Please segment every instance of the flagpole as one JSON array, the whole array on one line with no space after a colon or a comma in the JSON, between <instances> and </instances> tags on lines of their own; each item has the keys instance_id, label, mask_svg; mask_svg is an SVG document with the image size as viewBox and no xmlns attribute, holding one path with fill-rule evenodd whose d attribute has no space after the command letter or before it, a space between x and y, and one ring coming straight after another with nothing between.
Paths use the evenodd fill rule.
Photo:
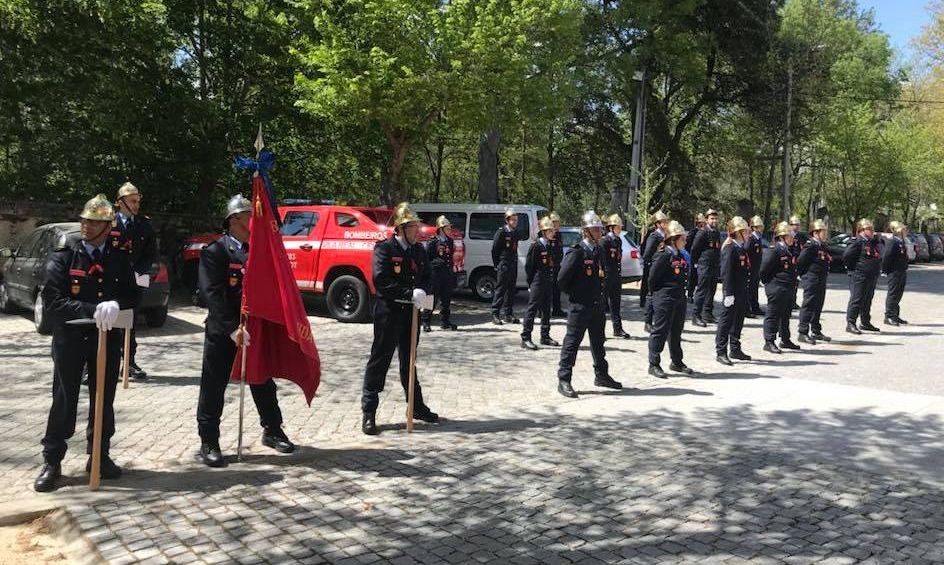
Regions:
<instances>
[{"instance_id":1,"label":"flagpole","mask_svg":"<svg viewBox=\"0 0 944 565\"><path fill-rule=\"evenodd\" d=\"M244 415L245 393L245 387L247 370L246 366L247 362L247 350L248 348L245 337L245 316L243 314L239 328L240 332L241 362L239 401L238 434L237 455L237 461L242 461L243 431Z\"/></svg>"}]
</instances>

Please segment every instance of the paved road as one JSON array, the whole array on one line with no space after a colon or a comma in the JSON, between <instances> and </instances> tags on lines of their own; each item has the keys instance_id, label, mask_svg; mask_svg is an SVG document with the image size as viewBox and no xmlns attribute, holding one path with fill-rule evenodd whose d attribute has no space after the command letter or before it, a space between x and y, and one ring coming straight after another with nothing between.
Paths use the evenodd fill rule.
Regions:
<instances>
[{"instance_id":1,"label":"paved road","mask_svg":"<svg viewBox=\"0 0 944 565\"><path fill-rule=\"evenodd\" d=\"M686 361L699 375L662 381L646 376L645 340L607 341L612 375L631 388L616 393L593 388L589 350L582 348L574 379L582 398L570 402L554 392L558 350L521 351L515 326L492 327L485 305L462 301L455 310L462 332L423 334L418 371L430 404L448 420L407 435L401 426L404 403L393 371L377 417L386 429L377 439L359 434L359 388L371 333L370 325L343 325L317 315L311 318L324 365L324 382L310 409L290 383L279 385L287 433L303 447L293 456L280 456L261 446L250 402L247 460L217 471L204 468L193 460L198 446L194 418L202 345L202 310L176 307L164 329L140 331L139 363L155 377L118 394L114 457L131 471L96 495L86 493L82 442L75 441L64 465L71 486L42 497L31 492L50 392L49 338L35 335L26 318L0 315L0 354L6 394L0 399L0 511L61 501L103 558L112 562L339 562L450 563L498 561L519 563L740 561L801 563L818 561L937 562L944 560L944 383L940 377L944 267L923 265L911 272L902 314L913 324L874 336L844 335L845 277L836 275L828 296L824 327L837 341L780 357L763 353L758 319L745 328L745 347L756 360L729 368L714 363L712 330L686 331ZM221 440L228 454L235 450L236 387L230 387ZM643 333L635 296L625 296L623 313L634 336ZM884 282L876 295L875 315L880 321ZM561 340L564 322L556 320L551 334Z\"/></svg>"}]
</instances>

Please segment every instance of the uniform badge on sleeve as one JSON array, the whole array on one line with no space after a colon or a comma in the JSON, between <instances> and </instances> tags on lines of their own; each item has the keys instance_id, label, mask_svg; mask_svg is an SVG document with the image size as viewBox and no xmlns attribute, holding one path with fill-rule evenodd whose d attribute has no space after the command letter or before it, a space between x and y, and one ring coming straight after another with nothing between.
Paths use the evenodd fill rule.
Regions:
<instances>
[{"instance_id":1,"label":"uniform badge on sleeve","mask_svg":"<svg viewBox=\"0 0 944 565\"><path fill-rule=\"evenodd\" d=\"M395 274L400 274L402 269L402 259L396 258L394 259L393 260L393 270Z\"/></svg>"}]
</instances>

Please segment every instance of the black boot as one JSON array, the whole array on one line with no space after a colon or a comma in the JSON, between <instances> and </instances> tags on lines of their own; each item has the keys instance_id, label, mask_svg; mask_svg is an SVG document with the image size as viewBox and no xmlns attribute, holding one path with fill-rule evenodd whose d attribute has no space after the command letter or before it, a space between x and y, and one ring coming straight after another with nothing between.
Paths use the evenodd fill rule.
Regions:
<instances>
[{"instance_id":1,"label":"black boot","mask_svg":"<svg viewBox=\"0 0 944 565\"><path fill-rule=\"evenodd\" d=\"M716 356L716 361L724 365L731 366L733 366L733 362L730 359L727 354L723 353Z\"/></svg>"},{"instance_id":2,"label":"black boot","mask_svg":"<svg viewBox=\"0 0 944 565\"><path fill-rule=\"evenodd\" d=\"M788 339L781 339L780 346L779 344L780 349L799 350L801 349L800 346Z\"/></svg>"},{"instance_id":3,"label":"black boot","mask_svg":"<svg viewBox=\"0 0 944 565\"><path fill-rule=\"evenodd\" d=\"M594 380L594 385L596 386L618 390L623 388L621 383L615 380L608 375L597 375Z\"/></svg>"},{"instance_id":4,"label":"black boot","mask_svg":"<svg viewBox=\"0 0 944 565\"><path fill-rule=\"evenodd\" d=\"M800 342L806 343L810 345L816 345L816 340L812 336L805 333L799 333L798 338Z\"/></svg>"},{"instance_id":5,"label":"black boot","mask_svg":"<svg viewBox=\"0 0 944 565\"><path fill-rule=\"evenodd\" d=\"M295 446L288 438L281 428L272 429L265 428L262 440L263 445L272 448L281 453L291 453L295 450Z\"/></svg>"},{"instance_id":6,"label":"black boot","mask_svg":"<svg viewBox=\"0 0 944 565\"><path fill-rule=\"evenodd\" d=\"M677 363L673 362L668 366L671 371L682 373L688 375L693 375L694 371L683 363L681 362Z\"/></svg>"},{"instance_id":7,"label":"black boot","mask_svg":"<svg viewBox=\"0 0 944 565\"><path fill-rule=\"evenodd\" d=\"M666 373L662 369L658 364L649 364L648 372L651 376L662 379L666 379L667 377Z\"/></svg>"},{"instance_id":8,"label":"black boot","mask_svg":"<svg viewBox=\"0 0 944 565\"><path fill-rule=\"evenodd\" d=\"M709 313L708 315L704 316L703 315L703 319L706 323L710 324L714 324L717 323L716 319L713 313Z\"/></svg>"},{"instance_id":9,"label":"black boot","mask_svg":"<svg viewBox=\"0 0 944 565\"><path fill-rule=\"evenodd\" d=\"M558 391L563 396L570 398L578 398L577 392L573 389L571 384L569 381L559 380Z\"/></svg>"},{"instance_id":10,"label":"black boot","mask_svg":"<svg viewBox=\"0 0 944 565\"><path fill-rule=\"evenodd\" d=\"M503 325L503 322L499 316L493 315L492 319L492 323L495 325Z\"/></svg>"},{"instance_id":11,"label":"black boot","mask_svg":"<svg viewBox=\"0 0 944 565\"><path fill-rule=\"evenodd\" d=\"M846 331L851 334L858 335L862 335L862 331L858 328L854 322L848 322L847 325Z\"/></svg>"},{"instance_id":12,"label":"black boot","mask_svg":"<svg viewBox=\"0 0 944 565\"><path fill-rule=\"evenodd\" d=\"M136 382L147 382L147 373L143 370L132 360L129 367L129 378Z\"/></svg>"},{"instance_id":13,"label":"black boot","mask_svg":"<svg viewBox=\"0 0 944 565\"><path fill-rule=\"evenodd\" d=\"M541 346L542 345L548 346L559 347L560 343L553 339L549 337L542 337L540 341Z\"/></svg>"},{"instance_id":14,"label":"black boot","mask_svg":"<svg viewBox=\"0 0 944 565\"><path fill-rule=\"evenodd\" d=\"M540 348L529 338L525 339L522 339L521 344L521 348L526 349L533 350L537 350Z\"/></svg>"},{"instance_id":15,"label":"black boot","mask_svg":"<svg viewBox=\"0 0 944 565\"><path fill-rule=\"evenodd\" d=\"M102 454L100 466L100 478L106 480L119 479L122 475L122 469L116 464L111 459L108 454ZM91 456L87 459L86 470L87 473L91 473L92 461Z\"/></svg>"},{"instance_id":16,"label":"black boot","mask_svg":"<svg viewBox=\"0 0 944 565\"><path fill-rule=\"evenodd\" d=\"M52 463L46 462L42 468L41 472L34 482L34 490L38 492L51 492L57 488L57 482L61 475L61 465L58 463Z\"/></svg>"},{"instance_id":17,"label":"black boot","mask_svg":"<svg viewBox=\"0 0 944 565\"><path fill-rule=\"evenodd\" d=\"M629 333L625 332L622 328L618 328L613 334L615 338L631 339L631 337Z\"/></svg>"},{"instance_id":18,"label":"black boot","mask_svg":"<svg viewBox=\"0 0 944 565\"><path fill-rule=\"evenodd\" d=\"M707 323L703 320L702 321L701 317L696 316L692 318L692 324L701 327L707 327Z\"/></svg>"},{"instance_id":19,"label":"black boot","mask_svg":"<svg viewBox=\"0 0 944 565\"><path fill-rule=\"evenodd\" d=\"M380 431L377 426L375 420L375 412L363 412L362 428L362 432L367 435L378 435Z\"/></svg>"},{"instance_id":20,"label":"black boot","mask_svg":"<svg viewBox=\"0 0 944 565\"><path fill-rule=\"evenodd\" d=\"M818 341L826 342L830 342L832 338L823 334L820 332L815 332L815 331L810 334L811 339Z\"/></svg>"},{"instance_id":21,"label":"black boot","mask_svg":"<svg viewBox=\"0 0 944 565\"><path fill-rule=\"evenodd\" d=\"M900 325L898 321L892 318L887 317L883 320L885 325L898 326Z\"/></svg>"},{"instance_id":22,"label":"black boot","mask_svg":"<svg viewBox=\"0 0 944 565\"><path fill-rule=\"evenodd\" d=\"M647 322L646 322L644 326L644 331L647 333L651 333L652 331L652 327L651 323Z\"/></svg>"},{"instance_id":23,"label":"black boot","mask_svg":"<svg viewBox=\"0 0 944 565\"><path fill-rule=\"evenodd\" d=\"M516 324L521 323L519 319L511 315L508 315L503 318L503 322L510 324Z\"/></svg>"},{"instance_id":24,"label":"black boot","mask_svg":"<svg viewBox=\"0 0 944 565\"><path fill-rule=\"evenodd\" d=\"M764 351L776 354L781 354L782 352L773 341L767 341L763 347Z\"/></svg>"},{"instance_id":25,"label":"black boot","mask_svg":"<svg viewBox=\"0 0 944 565\"><path fill-rule=\"evenodd\" d=\"M749 312L745 314L745 318L754 319L758 316L752 312Z\"/></svg>"},{"instance_id":26,"label":"black boot","mask_svg":"<svg viewBox=\"0 0 944 565\"><path fill-rule=\"evenodd\" d=\"M226 467L226 459L223 458L223 452L220 450L220 443L215 441L213 442L205 441L200 447L200 458L203 459L203 463L208 467Z\"/></svg>"},{"instance_id":27,"label":"black boot","mask_svg":"<svg viewBox=\"0 0 944 565\"><path fill-rule=\"evenodd\" d=\"M429 333L433 331L429 322L423 322L422 329L424 332Z\"/></svg>"},{"instance_id":28,"label":"black boot","mask_svg":"<svg viewBox=\"0 0 944 565\"><path fill-rule=\"evenodd\" d=\"M896 317L895 320L898 324L903 325L908 325L908 322L905 320L899 317Z\"/></svg>"},{"instance_id":29,"label":"black boot","mask_svg":"<svg viewBox=\"0 0 944 565\"><path fill-rule=\"evenodd\" d=\"M873 332L880 332L881 330L875 326L870 323L872 322L862 322L859 327L863 330Z\"/></svg>"},{"instance_id":30,"label":"black boot","mask_svg":"<svg viewBox=\"0 0 944 565\"><path fill-rule=\"evenodd\" d=\"M744 361L751 361L752 357L744 352L740 349L733 349L730 354L729 358L732 359Z\"/></svg>"},{"instance_id":31,"label":"black boot","mask_svg":"<svg viewBox=\"0 0 944 565\"><path fill-rule=\"evenodd\" d=\"M439 419L438 415L426 406L425 405L418 408L415 408L413 414L413 418L419 420L429 423L438 423Z\"/></svg>"},{"instance_id":32,"label":"black boot","mask_svg":"<svg viewBox=\"0 0 944 565\"><path fill-rule=\"evenodd\" d=\"M451 323L450 321L443 321L441 325L441 329L445 331L454 331L458 329L456 324Z\"/></svg>"}]
</instances>

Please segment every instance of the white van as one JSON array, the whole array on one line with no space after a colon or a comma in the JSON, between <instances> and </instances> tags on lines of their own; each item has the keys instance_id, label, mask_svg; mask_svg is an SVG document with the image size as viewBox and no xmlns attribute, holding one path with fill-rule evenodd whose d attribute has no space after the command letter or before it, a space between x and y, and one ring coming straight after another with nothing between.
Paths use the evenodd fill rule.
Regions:
<instances>
[{"instance_id":1,"label":"white van","mask_svg":"<svg viewBox=\"0 0 944 565\"><path fill-rule=\"evenodd\" d=\"M513 209L518 215L518 223L517 230L519 234L517 288L527 288L524 266L530 243L536 239L538 228L538 220L549 213L545 207L534 205L454 203L411 203L410 207L426 224L435 225L436 218L440 215L445 215L456 229L464 233L465 255L464 262L465 270L468 274L468 286L479 299L492 300L496 279L496 274L492 263L491 248L494 235L499 228L504 225L504 213L507 208Z\"/></svg>"}]
</instances>

